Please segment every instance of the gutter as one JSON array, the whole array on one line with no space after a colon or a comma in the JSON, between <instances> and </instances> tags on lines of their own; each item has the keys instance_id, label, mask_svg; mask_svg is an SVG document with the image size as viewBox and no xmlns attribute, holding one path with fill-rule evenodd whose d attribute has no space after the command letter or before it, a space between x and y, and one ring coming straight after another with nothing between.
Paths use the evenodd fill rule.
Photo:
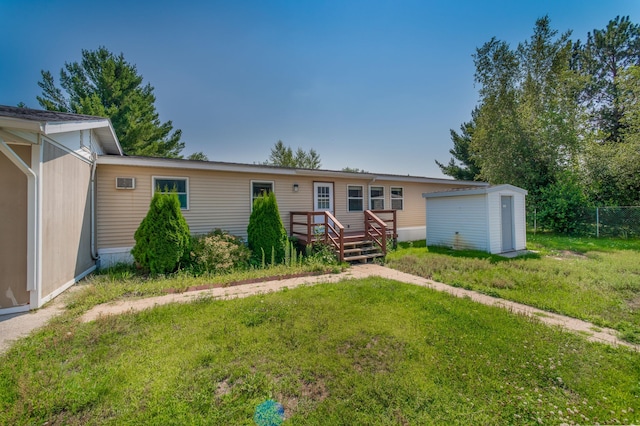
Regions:
<instances>
[{"instance_id":1,"label":"gutter","mask_svg":"<svg viewBox=\"0 0 640 426\"><path fill-rule=\"evenodd\" d=\"M96 153L93 153L92 156L91 174L90 183L90 192L91 196L90 205L90 226L91 230L90 235L90 242L91 256L94 261L99 259L96 248L96 207L95 209L96 187L95 177L97 162L97 157Z\"/></svg>"}]
</instances>

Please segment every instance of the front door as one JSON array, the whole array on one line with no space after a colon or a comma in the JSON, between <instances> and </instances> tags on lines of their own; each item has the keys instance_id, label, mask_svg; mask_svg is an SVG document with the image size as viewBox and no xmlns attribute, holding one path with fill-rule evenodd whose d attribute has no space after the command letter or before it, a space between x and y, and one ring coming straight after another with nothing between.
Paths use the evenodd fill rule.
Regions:
<instances>
[{"instance_id":1,"label":"front door","mask_svg":"<svg viewBox=\"0 0 640 426\"><path fill-rule=\"evenodd\" d=\"M513 236L513 197L509 196L501 196L501 201L502 239L502 252L514 251L515 246Z\"/></svg>"},{"instance_id":2,"label":"front door","mask_svg":"<svg viewBox=\"0 0 640 426\"><path fill-rule=\"evenodd\" d=\"M334 200L333 193L334 185L330 182L314 182L314 211L328 211L334 214ZM324 216L322 215L314 216L316 224L324 223ZM316 229L316 232L324 232L324 229Z\"/></svg>"}]
</instances>

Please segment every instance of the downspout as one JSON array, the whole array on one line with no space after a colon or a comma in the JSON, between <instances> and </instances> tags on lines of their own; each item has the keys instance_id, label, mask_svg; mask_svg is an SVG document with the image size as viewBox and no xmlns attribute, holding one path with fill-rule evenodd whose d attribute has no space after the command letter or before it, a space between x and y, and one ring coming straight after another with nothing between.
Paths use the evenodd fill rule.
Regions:
<instances>
[{"instance_id":1,"label":"downspout","mask_svg":"<svg viewBox=\"0 0 640 426\"><path fill-rule=\"evenodd\" d=\"M99 259L96 248L96 220L95 197L96 188L95 183L95 177L97 161L97 155L94 151L92 154L91 176L90 183L90 191L91 195L90 206L91 211L90 214L90 225L91 229L90 236L91 256L94 261Z\"/></svg>"},{"instance_id":2,"label":"downspout","mask_svg":"<svg viewBox=\"0 0 640 426\"><path fill-rule=\"evenodd\" d=\"M28 200L27 208L28 214L27 241L28 252L27 259L27 291L34 291L38 290L39 267L38 244L38 180L37 175L8 145L0 136L0 151L19 169L25 174L28 180L27 194ZM35 301L31 298L35 308L39 307L39 291Z\"/></svg>"}]
</instances>

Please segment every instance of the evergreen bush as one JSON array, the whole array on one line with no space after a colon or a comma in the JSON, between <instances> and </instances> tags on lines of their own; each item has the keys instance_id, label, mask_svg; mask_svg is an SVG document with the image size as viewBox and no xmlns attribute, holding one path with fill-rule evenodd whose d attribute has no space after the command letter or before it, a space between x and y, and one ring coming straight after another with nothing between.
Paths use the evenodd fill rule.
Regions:
<instances>
[{"instance_id":1,"label":"evergreen bush","mask_svg":"<svg viewBox=\"0 0 640 426\"><path fill-rule=\"evenodd\" d=\"M276 264L283 263L285 256L285 248L288 243L286 231L283 224L280 216L275 194L271 192L270 193L261 195L254 201L253 210L250 217L247 230L248 240L248 245L252 252L252 259L255 264L261 264L266 261L267 263Z\"/></svg>"},{"instance_id":2,"label":"evergreen bush","mask_svg":"<svg viewBox=\"0 0 640 426\"><path fill-rule=\"evenodd\" d=\"M188 225L181 212L179 199L176 192L156 192L153 197L147 214L134 234L136 243L131 253L139 266L145 270L154 274L161 274L173 272L189 260L191 238Z\"/></svg>"}]
</instances>

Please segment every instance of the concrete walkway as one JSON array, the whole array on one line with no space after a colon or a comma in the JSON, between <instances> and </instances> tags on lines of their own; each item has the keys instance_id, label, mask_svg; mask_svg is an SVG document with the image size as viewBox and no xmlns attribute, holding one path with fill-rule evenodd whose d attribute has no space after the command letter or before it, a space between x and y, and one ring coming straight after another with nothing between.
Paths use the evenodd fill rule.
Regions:
<instances>
[{"instance_id":1,"label":"concrete walkway","mask_svg":"<svg viewBox=\"0 0 640 426\"><path fill-rule=\"evenodd\" d=\"M199 298L230 299L277 291L286 288L290 289L303 285L338 282L347 279L357 279L376 276L425 287L444 292L460 298L468 298L478 303L503 308L515 313L533 317L545 324L561 327L569 331L579 333L589 340L616 346L626 346L640 351L640 345L635 345L619 339L615 330L597 327L588 322L548 312L525 305L485 295L477 292L454 287L374 264L358 264L343 273L317 276L302 277L225 287L130 300L121 300L96 306L82 316L80 321L87 322L105 316L138 311L169 303L187 303ZM55 301L33 313L21 314L5 320L0 315L0 353L6 351L13 340L28 334L33 330L43 325L51 318L63 311L63 301Z\"/></svg>"}]
</instances>

